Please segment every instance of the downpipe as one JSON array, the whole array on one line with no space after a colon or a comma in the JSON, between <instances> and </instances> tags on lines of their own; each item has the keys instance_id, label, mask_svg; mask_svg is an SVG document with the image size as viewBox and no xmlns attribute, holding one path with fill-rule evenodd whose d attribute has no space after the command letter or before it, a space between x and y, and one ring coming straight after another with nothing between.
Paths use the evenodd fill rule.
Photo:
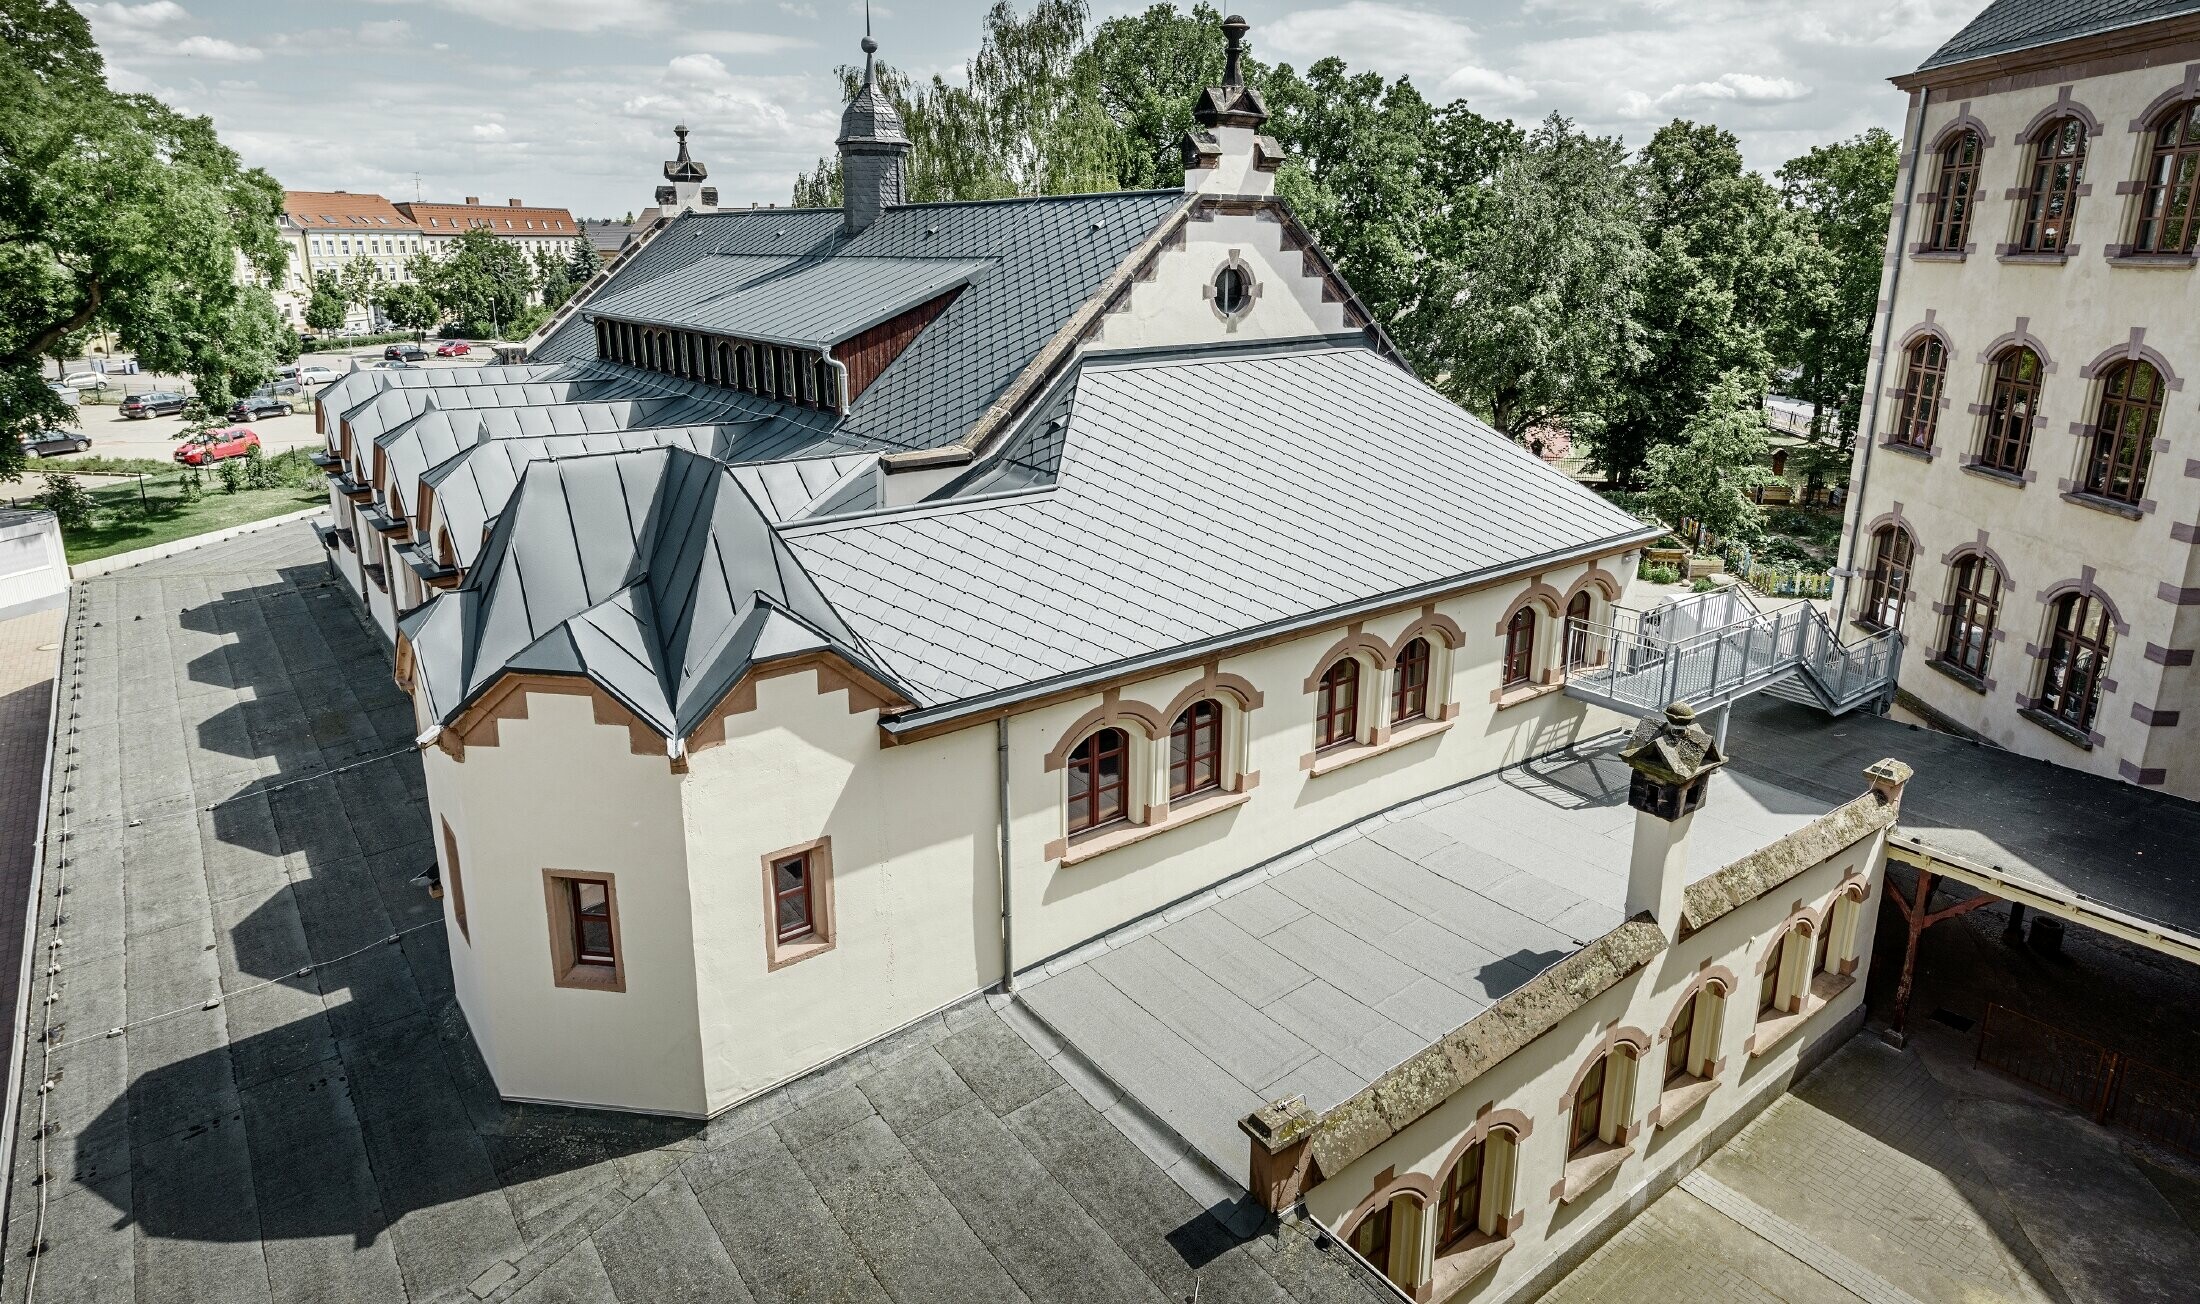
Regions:
<instances>
[{"instance_id":1,"label":"downpipe","mask_svg":"<svg viewBox=\"0 0 2200 1304\"><path fill-rule=\"evenodd\" d=\"M1001 906L1000 927L1003 975L1001 987L1004 994L1016 991L1016 972L1013 953L1012 869L1009 788L1009 750L1007 716L1002 716L995 719L997 798L997 863Z\"/></svg>"}]
</instances>

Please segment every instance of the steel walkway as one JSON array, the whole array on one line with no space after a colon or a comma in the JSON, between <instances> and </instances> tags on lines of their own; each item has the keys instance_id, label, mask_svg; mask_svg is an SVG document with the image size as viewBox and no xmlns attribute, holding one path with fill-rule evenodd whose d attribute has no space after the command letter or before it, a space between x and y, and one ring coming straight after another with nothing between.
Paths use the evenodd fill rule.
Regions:
<instances>
[{"instance_id":1,"label":"steel walkway","mask_svg":"<svg viewBox=\"0 0 2200 1304\"><path fill-rule=\"evenodd\" d=\"M1615 607L1609 624L1570 628L1565 692L1572 697L1637 716L1680 700L1702 712L1759 691L1814 704L1835 716L1864 706L1883 711L1894 691L1901 650L1900 635L1890 629L1845 645L1825 618L1809 603L1795 603L1770 612L1762 611L1740 585L1688 596L1645 612Z\"/></svg>"}]
</instances>

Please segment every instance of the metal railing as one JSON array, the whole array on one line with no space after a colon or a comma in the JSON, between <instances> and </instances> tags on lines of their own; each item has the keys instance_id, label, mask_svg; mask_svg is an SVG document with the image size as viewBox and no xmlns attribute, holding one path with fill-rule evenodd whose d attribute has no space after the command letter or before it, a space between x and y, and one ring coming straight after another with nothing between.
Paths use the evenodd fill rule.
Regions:
<instances>
[{"instance_id":1,"label":"metal railing","mask_svg":"<svg viewBox=\"0 0 2200 1304\"><path fill-rule=\"evenodd\" d=\"M1569 631L1568 693L1573 696L1632 713L1650 712L1680 700L1700 709L1717 706L1798 674L1810 684L1822 707L1838 714L1885 696L1891 690L1899 664L1900 638L1894 631L1882 631L1856 643L1844 645L1823 616L1806 602L1761 612L1743 589L1729 586L1640 613L1615 607L1610 623L1577 625Z\"/></svg>"},{"instance_id":2,"label":"metal railing","mask_svg":"<svg viewBox=\"0 0 2200 1304\"><path fill-rule=\"evenodd\" d=\"M1989 1004L1980 1028L1976 1062L2027 1084L2088 1114L2098 1123L2118 1125L2191 1156L2200 1157L2200 1085L2084 1037L1999 1004Z\"/></svg>"}]
</instances>

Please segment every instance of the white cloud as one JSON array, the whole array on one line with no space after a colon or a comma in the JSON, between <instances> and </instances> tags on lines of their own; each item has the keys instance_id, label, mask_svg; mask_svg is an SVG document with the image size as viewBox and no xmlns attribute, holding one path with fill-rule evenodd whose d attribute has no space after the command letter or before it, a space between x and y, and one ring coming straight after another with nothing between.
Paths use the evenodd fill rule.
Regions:
<instances>
[{"instance_id":1,"label":"white cloud","mask_svg":"<svg viewBox=\"0 0 2200 1304\"><path fill-rule=\"evenodd\" d=\"M370 46L393 47L405 45L411 40L413 33L412 25L404 19L365 21L358 26L356 33L359 42Z\"/></svg>"},{"instance_id":2,"label":"white cloud","mask_svg":"<svg viewBox=\"0 0 2200 1304\"><path fill-rule=\"evenodd\" d=\"M814 47L815 42L805 38L756 32L724 30L688 33L679 38L679 43L699 50L739 56L763 57Z\"/></svg>"},{"instance_id":3,"label":"white cloud","mask_svg":"<svg viewBox=\"0 0 2200 1304\"><path fill-rule=\"evenodd\" d=\"M188 18L188 12L173 0L152 0L144 4L105 3L81 7L87 18L97 27L134 31L146 31L162 27Z\"/></svg>"},{"instance_id":4,"label":"white cloud","mask_svg":"<svg viewBox=\"0 0 2200 1304\"><path fill-rule=\"evenodd\" d=\"M1692 102L1731 101L1747 104L1771 104L1803 99L1811 93L1809 87L1792 79L1729 71L1715 80L1676 85L1654 99L1653 103L1662 106Z\"/></svg>"},{"instance_id":5,"label":"white cloud","mask_svg":"<svg viewBox=\"0 0 2200 1304\"><path fill-rule=\"evenodd\" d=\"M200 35L185 38L174 45L173 51L177 56L213 62L234 63L256 62L263 58L263 52L256 47L238 44L225 39Z\"/></svg>"},{"instance_id":6,"label":"white cloud","mask_svg":"<svg viewBox=\"0 0 2200 1304\"><path fill-rule=\"evenodd\" d=\"M677 81L694 84L708 84L724 82L729 76L728 70L716 56L706 53L695 53L674 57L667 65L670 75Z\"/></svg>"},{"instance_id":7,"label":"white cloud","mask_svg":"<svg viewBox=\"0 0 2200 1304\"><path fill-rule=\"evenodd\" d=\"M506 128L500 123L494 122L484 122L473 125L469 131L474 140L486 142L496 142L505 140L507 136Z\"/></svg>"},{"instance_id":8,"label":"white cloud","mask_svg":"<svg viewBox=\"0 0 2200 1304\"><path fill-rule=\"evenodd\" d=\"M438 10L515 29L588 33L603 31L655 31L669 26L672 15L670 0L467 0L458 6L435 0ZM423 0L371 0L383 4L418 4Z\"/></svg>"}]
</instances>

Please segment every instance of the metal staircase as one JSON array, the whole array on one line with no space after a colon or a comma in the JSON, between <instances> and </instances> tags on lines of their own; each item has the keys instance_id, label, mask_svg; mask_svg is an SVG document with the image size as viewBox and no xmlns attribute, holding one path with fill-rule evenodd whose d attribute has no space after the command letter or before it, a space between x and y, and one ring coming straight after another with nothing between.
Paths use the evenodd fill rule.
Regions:
<instances>
[{"instance_id":1,"label":"metal staircase","mask_svg":"<svg viewBox=\"0 0 2200 1304\"><path fill-rule=\"evenodd\" d=\"M1865 706L1882 711L1893 696L1901 651L1901 635L1889 629L1845 645L1825 618L1809 603L1800 602L1763 612L1741 586L1686 596L1646 612L1614 607L1610 623L1569 629L1569 662L1579 662L1568 671L1564 689L1569 696L1635 716L1684 700L1701 713L1758 691L1813 704L1835 716Z\"/></svg>"}]
</instances>

